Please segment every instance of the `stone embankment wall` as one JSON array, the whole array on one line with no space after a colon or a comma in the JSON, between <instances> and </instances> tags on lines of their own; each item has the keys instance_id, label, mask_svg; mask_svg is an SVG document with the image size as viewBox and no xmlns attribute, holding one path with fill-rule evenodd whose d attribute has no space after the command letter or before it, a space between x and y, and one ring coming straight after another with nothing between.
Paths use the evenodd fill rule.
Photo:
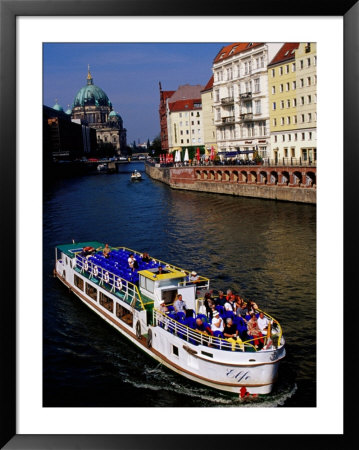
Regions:
<instances>
[{"instance_id":1,"label":"stone embankment wall","mask_svg":"<svg viewBox=\"0 0 359 450\"><path fill-rule=\"evenodd\" d=\"M171 188L221 194L286 201L316 204L316 167L290 167L238 166L221 166L167 167L158 167L146 164L146 173L152 178L168 184Z\"/></svg>"}]
</instances>

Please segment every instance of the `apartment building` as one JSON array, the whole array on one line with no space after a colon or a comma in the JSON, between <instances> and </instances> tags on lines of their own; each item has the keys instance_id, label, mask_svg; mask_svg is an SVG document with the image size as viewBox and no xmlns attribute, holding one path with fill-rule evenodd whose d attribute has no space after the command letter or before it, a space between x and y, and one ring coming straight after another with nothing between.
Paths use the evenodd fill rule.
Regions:
<instances>
[{"instance_id":1,"label":"apartment building","mask_svg":"<svg viewBox=\"0 0 359 450\"><path fill-rule=\"evenodd\" d=\"M225 157L239 154L241 158L252 158L256 150L263 158L268 158L270 153L269 109L268 100L268 77L267 66L281 47L283 43L234 43L223 48L215 57L212 68L214 77L213 89L214 124L216 128L216 134L219 154Z\"/></svg>"},{"instance_id":2,"label":"apartment building","mask_svg":"<svg viewBox=\"0 0 359 450\"><path fill-rule=\"evenodd\" d=\"M276 162L290 160L296 162L316 161L316 102L317 98L316 91L316 44L308 43L285 43L268 66L270 117L271 145L271 154L270 159Z\"/></svg>"},{"instance_id":3,"label":"apartment building","mask_svg":"<svg viewBox=\"0 0 359 450\"><path fill-rule=\"evenodd\" d=\"M214 121L213 93L213 74L205 87L201 92L202 109L203 127L204 145L206 150L210 151L212 147L217 151L216 128Z\"/></svg>"}]
</instances>

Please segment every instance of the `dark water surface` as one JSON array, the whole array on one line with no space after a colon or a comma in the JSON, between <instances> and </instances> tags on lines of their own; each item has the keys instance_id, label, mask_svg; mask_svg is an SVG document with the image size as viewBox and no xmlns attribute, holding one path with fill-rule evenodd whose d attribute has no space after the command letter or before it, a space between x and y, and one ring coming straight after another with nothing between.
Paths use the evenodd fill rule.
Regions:
<instances>
[{"instance_id":1,"label":"dark water surface","mask_svg":"<svg viewBox=\"0 0 359 450\"><path fill-rule=\"evenodd\" d=\"M212 390L185 379L165 368L143 353L87 307L51 275L54 265L54 247L59 244L81 241L97 240L142 251L178 266L197 271L211 279L211 286L216 289L232 289L255 301L259 306L280 321L286 341L287 355L279 368L279 378L271 395L245 406L296 406L315 407L316 403L316 206L192 192L170 190L168 186L147 177L142 163L123 164L117 174L96 174L53 181L44 187L43 231L44 247L44 301L43 306L44 406L108 406L119 407L174 406L197 407L238 406L238 399L226 393L213 394ZM142 172L143 180L139 182L130 182L130 173L136 168Z\"/></svg>"}]
</instances>

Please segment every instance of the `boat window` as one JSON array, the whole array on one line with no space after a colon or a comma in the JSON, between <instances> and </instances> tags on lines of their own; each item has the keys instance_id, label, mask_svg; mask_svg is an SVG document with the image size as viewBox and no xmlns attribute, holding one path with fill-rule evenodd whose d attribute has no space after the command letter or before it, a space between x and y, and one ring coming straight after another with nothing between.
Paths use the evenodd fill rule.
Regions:
<instances>
[{"instance_id":1,"label":"boat window","mask_svg":"<svg viewBox=\"0 0 359 450\"><path fill-rule=\"evenodd\" d=\"M154 292L154 281L147 278L146 279L146 290L147 290L152 293Z\"/></svg>"},{"instance_id":2,"label":"boat window","mask_svg":"<svg viewBox=\"0 0 359 450\"><path fill-rule=\"evenodd\" d=\"M213 354L207 353L209 352L201 351L202 354L208 357L209 357L213 358Z\"/></svg>"},{"instance_id":3,"label":"boat window","mask_svg":"<svg viewBox=\"0 0 359 450\"><path fill-rule=\"evenodd\" d=\"M173 289L175 290L167 290L162 291L162 301L163 301L167 304L172 304L174 301L176 297L177 293L177 289Z\"/></svg>"},{"instance_id":4,"label":"boat window","mask_svg":"<svg viewBox=\"0 0 359 450\"><path fill-rule=\"evenodd\" d=\"M84 289L84 283L83 279L79 277L76 275L74 275L74 283L76 287L83 291Z\"/></svg>"},{"instance_id":5,"label":"boat window","mask_svg":"<svg viewBox=\"0 0 359 450\"><path fill-rule=\"evenodd\" d=\"M89 284L87 282L86 284L86 294L92 298L93 300L97 301L97 289Z\"/></svg>"},{"instance_id":6,"label":"boat window","mask_svg":"<svg viewBox=\"0 0 359 450\"><path fill-rule=\"evenodd\" d=\"M119 319L123 321L128 325L132 327L133 325L133 313L118 303L116 301L116 315Z\"/></svg>"},{"instance_id":7,"label":"boat window","mask_svg":"<svg viewBox=\"0 0 359 450\"><path fill-rule=\"evenodd\" d=\"M140 275L140 287L142 288L146 288L146 278L144 276Z\"/></svg>"},{"instance_id":8,"label":"boat window","mask_svg":"<svg viewBox=\"0 0 359 450\"><path fill-rule=\"evenodd\" d=\"M179 356L178 347L177 347L173 345L172 348L172 353L177 356Z\"/></svg>"},{"instance_id":9,"label":"boat window","mask_svg":"<svg viewBox=\"0 0 359 450\"><path fill-rule=\"evenodd\" d=\"M100 296L99 301L102 306L111 312L113 312L113 300L101 292L100 291Z\"/></svg>"}]
</instances>

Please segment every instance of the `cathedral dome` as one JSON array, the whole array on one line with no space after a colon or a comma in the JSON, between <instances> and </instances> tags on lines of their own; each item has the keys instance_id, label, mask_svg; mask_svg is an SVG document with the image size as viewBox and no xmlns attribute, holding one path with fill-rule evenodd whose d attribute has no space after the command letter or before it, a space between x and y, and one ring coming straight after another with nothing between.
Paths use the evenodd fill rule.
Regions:
<instances>
[{"instance_id":1,"label":"cathedral dome","mask_svg":"<svg viewBox=\"0 0 359 450\"><path fill-rule=\"evenodd\" d=\"M74 100L73 107L96 106L107 106L111 107L112 105L108 97L104 91L99 87L93 84L93 79L88 69L87 85L81 88L76 95Z\"/></svg>"},{"instance_id":2,"label":"cathedral dome","mask_svg":"<svg viewBox=\"0 0 359 450\"><path fill-rule=\"evenodd\" d=\"M63 110L62 106L59 105L56 99L56 102L54 106L53 105L53 109L55 109L55 110L63 112Z\"/></svg>"}]
</instances>

